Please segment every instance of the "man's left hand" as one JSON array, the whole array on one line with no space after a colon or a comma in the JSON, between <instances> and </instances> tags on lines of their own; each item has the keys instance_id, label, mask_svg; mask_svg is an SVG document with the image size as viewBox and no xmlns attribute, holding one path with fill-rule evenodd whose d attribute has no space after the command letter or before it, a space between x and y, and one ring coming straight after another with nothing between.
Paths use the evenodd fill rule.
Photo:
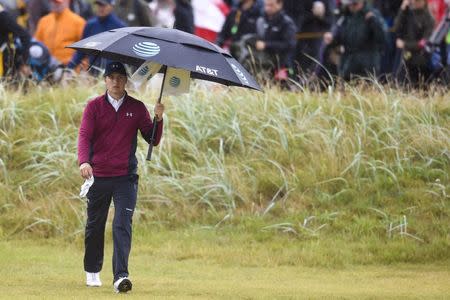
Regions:
<instances>
[{"instance_id":1,"label":"man's left hand","mask_svg":"<svg viewBox=\"0 0 450 300\"><path fill-rule=\"evenodd\" d=\"M164 104L160 103L156 103L154 110L155 115L158 122L162 120L163 118L163 114L165 109Z\"/></svg>"}]
</instances>

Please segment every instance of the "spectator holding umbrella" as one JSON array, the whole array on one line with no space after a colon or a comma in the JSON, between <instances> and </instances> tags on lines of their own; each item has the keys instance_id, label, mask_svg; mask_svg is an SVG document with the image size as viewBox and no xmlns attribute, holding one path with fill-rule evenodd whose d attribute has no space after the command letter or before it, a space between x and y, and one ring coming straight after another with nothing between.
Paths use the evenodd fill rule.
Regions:
<instances>
[{"instance_id":1,"label":"spectator holding umbrella","mask_svg":"<svg viewBox=\"0 0 450 300\"><path fill-rule=\"evenodd\" d=\"M343 50L340 63L338 67L340 76L349 81L353 76L365 76L369 74L378 74L380 69L381 57L385 42L385 34L382 22L378 19L373 11L364 0L347 0L343 1L344 9L343 18L336 30L334 34L328 33L324 35L325 44L342 46Z\"/></svg>"},{"instance_id":2,"label":"spectator holding umbrella","mask_svg":"<svg viewBox=\"0 0 450 300\"><path fill-rule=\"evenodd\" d=\"M400 79L409 79L412 84L415 85L422 83L429 78L431 74L430 63L430 54L425 50L426 43L433 31L434 25L434 20L427 8L427 4L426 0L403 0L400 11L395 21L395 30L397 34L396 45L403 53L403 59L405 63L406 70L406 74L401 74Z\"/></svg>"}]
</instances>

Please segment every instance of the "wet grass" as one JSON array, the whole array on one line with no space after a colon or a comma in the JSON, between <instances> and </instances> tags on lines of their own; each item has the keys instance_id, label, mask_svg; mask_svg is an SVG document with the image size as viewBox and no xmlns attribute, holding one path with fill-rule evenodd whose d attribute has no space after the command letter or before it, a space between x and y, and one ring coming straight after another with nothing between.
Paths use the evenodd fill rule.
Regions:
<instances>
[{"instance_id":1,"label":"wet grass","mask_svg":"<svg viewBox=\"0 0 450 300\"><path fill-rule=\"evenodd\" d=\"M268 87L264 94L193 83L190 95L166 98L165 134L150 163L145 161L146 147L140 138L137 156L139 160L140 190L135 222L150 229L182 231L191 226L215 230L236 231L250 240L273 241L283 249L301 247L297 256L281 251L279 264L323 267L359 264L426 263L447 261L450 253L449 187L450 161L450 95L445 91L432 89L427 93L407 92L374 84L347 86L341 91L317 92L306 90L298 94ZM82 112L87 100L94 95L104 92L102 82L82 82L76 86L52 88L41 86L29 88L27 92L0 87L0 237L8 240L61 238L71 241L81 238L85 219L85 203L78 196L81 181L76 161L76 139ZM131 91L151 107L158 91L147 90L139 93ZM252 265L261 265L249 256L243 256Z\"/></svg>"}]
</instances>

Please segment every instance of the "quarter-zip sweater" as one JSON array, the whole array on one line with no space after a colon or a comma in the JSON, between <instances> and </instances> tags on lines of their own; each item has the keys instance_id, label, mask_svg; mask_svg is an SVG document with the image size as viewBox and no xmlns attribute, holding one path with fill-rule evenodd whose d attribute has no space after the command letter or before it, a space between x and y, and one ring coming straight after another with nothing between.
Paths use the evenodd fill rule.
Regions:
<instances>
[{"instance_id":1,"label":"quarter-zip sweater","mask_svg":"<svg viewBox=\"0 0 450 300\"><path fill-rule=\"evenodd\" d=\"M153 124L149 112L143 103L127 95L125 97L117 112L108 100L106 94L95 98L88 103L84 111L79 132L78 145L78 161L80 165L85 162L89 162L93 169L93 173L95 177L114 177L137 173L137 160L135 155L137 144L137 132L140 131L145 140L149 143ZM158 124L155 141L154 145L158 145L162 135L163 122L161 120Z\"/></svg>"}]
</instances>

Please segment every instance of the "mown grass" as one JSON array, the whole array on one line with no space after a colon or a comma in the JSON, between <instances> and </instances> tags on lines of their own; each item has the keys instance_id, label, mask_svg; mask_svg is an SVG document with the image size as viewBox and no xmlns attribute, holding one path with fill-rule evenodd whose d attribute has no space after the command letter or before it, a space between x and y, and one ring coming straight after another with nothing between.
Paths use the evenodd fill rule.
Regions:
<instances>
[{"instance_id":1,"label":"mown grass","mask_svg":"<svg viewBox=\"0 0 450 300\"><path fill-rule=\"evenodd\" d=\"M404 262L422 263L448 260L450 251L449 191L450 139L450 96L448 92L432 89L428 93L408 92L372 84L348 86L343 90L322 93L306 90L300 93L281 91L276 88L267 88L264 93L194 84L189 95L166 98L165 134L160 146L155 150L152 162L145 162L146 147L141 138L138 153L140 165L139 202L134 221L150 228L180 229L192 226L204 226L213 230L238 230L247 234L249 240L281 239L296 248L300 244L309 249L301 259L286 262L314 266L339 266L355 263L369 264ZM29 237L39 238L60 237L71 240L76 239L83 234L85 203L77 196L81 182L76 161L76 138L82 112L88 98L103 92L103 83L82 82L77 85L53 88L42 86L33 87L26 92L0 87L0 237L11 239ZM151 107L158 91L147 90L136 95Z\"/></svg>"},{"instance_id":2,"label":"mown grass","mask_svg":"<svg viewBox=\"0 0 450 300\"><path fill-rule=\"evenodd\" d=\"M448 264L413 264L395 263L388 266L372 266L312 267L308 265L308 257L301 258L304 252L316 250L308 243L297 243L284 237L271 236L268 240L260 241L240 230L213 231L196 227L173 230L151 230L138 226L135 232L129 270L134 284L133 290L127 297L143 299L417 299L447 299L450 295ZM0 268L5 289L0 298L33 299L110 299L113 295L110 257L112 245L108 231L105 261L101 276L104 286L97 288L84 287L84 275L82 267L83 247L82 237L70 242L60 238L41 240L17 240L0 242Z\"/></svg>"}]
</instances>

